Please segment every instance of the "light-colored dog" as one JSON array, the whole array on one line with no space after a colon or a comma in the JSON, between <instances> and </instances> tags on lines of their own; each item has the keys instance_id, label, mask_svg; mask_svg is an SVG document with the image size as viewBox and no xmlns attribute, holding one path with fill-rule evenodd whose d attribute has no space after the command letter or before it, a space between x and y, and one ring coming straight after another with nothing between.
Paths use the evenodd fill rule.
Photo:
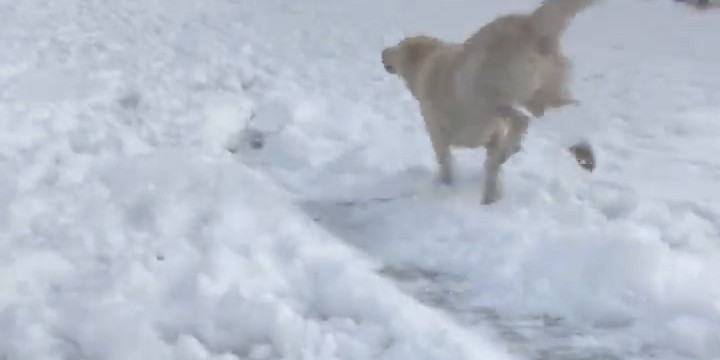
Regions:
<instances>
[{"instance_id":1,"label":"light-colored dog","mask_svg":"<svg viewBox=\"0 0 720 360\"><path fill-rule=\"evenodd\" d=\"M403 39L396 45L382 50L382 62L388 72L399 76L417 101L435 152L441 181L448 183L452 182L451 147L486 148L485 175L482 203L489 204L500 198L500 169L509 157L520 150L522 138L527 130L530 117L519 109L523 107L536 117L542 116L546 109L562 107L576 102L567 91L570 62L560 51L560 38L571 18L597 0L546 0L536 11L526 14L512 14L501 16L481 28L463 43L449 43L430 36L416 36Z\"/></svg>"}]
</instances>

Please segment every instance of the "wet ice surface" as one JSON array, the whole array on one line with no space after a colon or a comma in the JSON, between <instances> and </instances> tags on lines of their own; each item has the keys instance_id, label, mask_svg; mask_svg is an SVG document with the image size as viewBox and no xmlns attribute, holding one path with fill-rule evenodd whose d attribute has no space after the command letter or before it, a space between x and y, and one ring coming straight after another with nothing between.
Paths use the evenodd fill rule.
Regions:
<instances>
[{"instance_id":1,"label":"wet ice surface","mask_svg":"<svg viewBox=\"0 0 720 360\"><path fill-rule=\"evenodd\" d=\"M473 306L471 297L466 295L468 284L462 280L440 274L407 269L388 269L381 270L382 274L397 281L402 289L426 304L446 311L461 323L470 328L476 326L491 327L512 351L523 355L530 359L553 359L600 360L656 358L655 354L649 349L640 353L630 354L616 351L612 346L604 345L596 339L598 333L610 332L629 324L608 324L604 327L596 327L592 329L565 324L562 319L549 316L542 316L511 318L501 316L491 307Z\"/></svg>"}]
</instances>

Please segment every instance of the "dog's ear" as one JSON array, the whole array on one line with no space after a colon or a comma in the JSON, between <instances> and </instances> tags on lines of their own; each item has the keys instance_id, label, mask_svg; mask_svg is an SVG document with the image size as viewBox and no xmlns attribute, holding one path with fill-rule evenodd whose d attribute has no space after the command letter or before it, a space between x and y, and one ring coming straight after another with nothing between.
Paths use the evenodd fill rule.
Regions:
<instances>
[{"instance_id":1,"label":"dog's ear","mask_svg":"<svg viewBox=\"0 0 720 360\"><path fill-rule=\"evenodd\" d=\"M381 46L384 48L392 47L397 45L404 39L410 37L404 32L396 31L385 34L382 38L382 42Z\"/></svg>"}]
</instances>

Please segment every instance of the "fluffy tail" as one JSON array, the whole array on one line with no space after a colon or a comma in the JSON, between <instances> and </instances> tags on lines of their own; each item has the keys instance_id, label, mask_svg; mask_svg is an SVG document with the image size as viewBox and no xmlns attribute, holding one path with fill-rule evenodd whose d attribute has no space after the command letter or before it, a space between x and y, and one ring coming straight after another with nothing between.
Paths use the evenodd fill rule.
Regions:
<instances>
[{"instance_id":1,"label":"fluffy tail","mask_svg":"<svg viewBox=\"0 0 720 360\"><path fill-rule=\"evenodd\" d=\"M530 16L536 33L547 39L556 39L565 31L570 21L574 16L588 7L600 1L601 0L543 0L542 5L532 12Z\"/></svg>"}]
</instances>

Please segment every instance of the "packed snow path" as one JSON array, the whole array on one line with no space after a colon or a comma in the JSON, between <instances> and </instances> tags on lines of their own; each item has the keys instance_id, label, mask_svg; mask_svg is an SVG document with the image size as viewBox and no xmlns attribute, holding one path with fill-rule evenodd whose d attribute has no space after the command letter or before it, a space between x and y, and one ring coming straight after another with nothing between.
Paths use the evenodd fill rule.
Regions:
<instances>
[{"instance_id":1,"label":"packed snow path","mask_svg":"<svg viewBox=\"0 0 720 360\"><path fill-rule=\"evenodd\" d=\"M720 12L699 13L672 1L608 1L577 18L567 35L564 46L575 62L574 92L583 105L549 114L532 124L524 149L505 166L505 198L492 206L479 205L482 152L466 151L456 154L459 182L449 189L435 186L433 156L416 106L400 83L381 69L379 51L405 34L423 32L458 41L500 13L534 7L537 1L387 0L381 2L313 0L190 1L0 0L0 137L0 359L400 359L720 359L720 159L716 155L720 149L720 50L714 41L720 29ZM598 167L592 175L581 171L564 148L581 137L590 140L598 154Z\"/></svg>"}]
</instances>

